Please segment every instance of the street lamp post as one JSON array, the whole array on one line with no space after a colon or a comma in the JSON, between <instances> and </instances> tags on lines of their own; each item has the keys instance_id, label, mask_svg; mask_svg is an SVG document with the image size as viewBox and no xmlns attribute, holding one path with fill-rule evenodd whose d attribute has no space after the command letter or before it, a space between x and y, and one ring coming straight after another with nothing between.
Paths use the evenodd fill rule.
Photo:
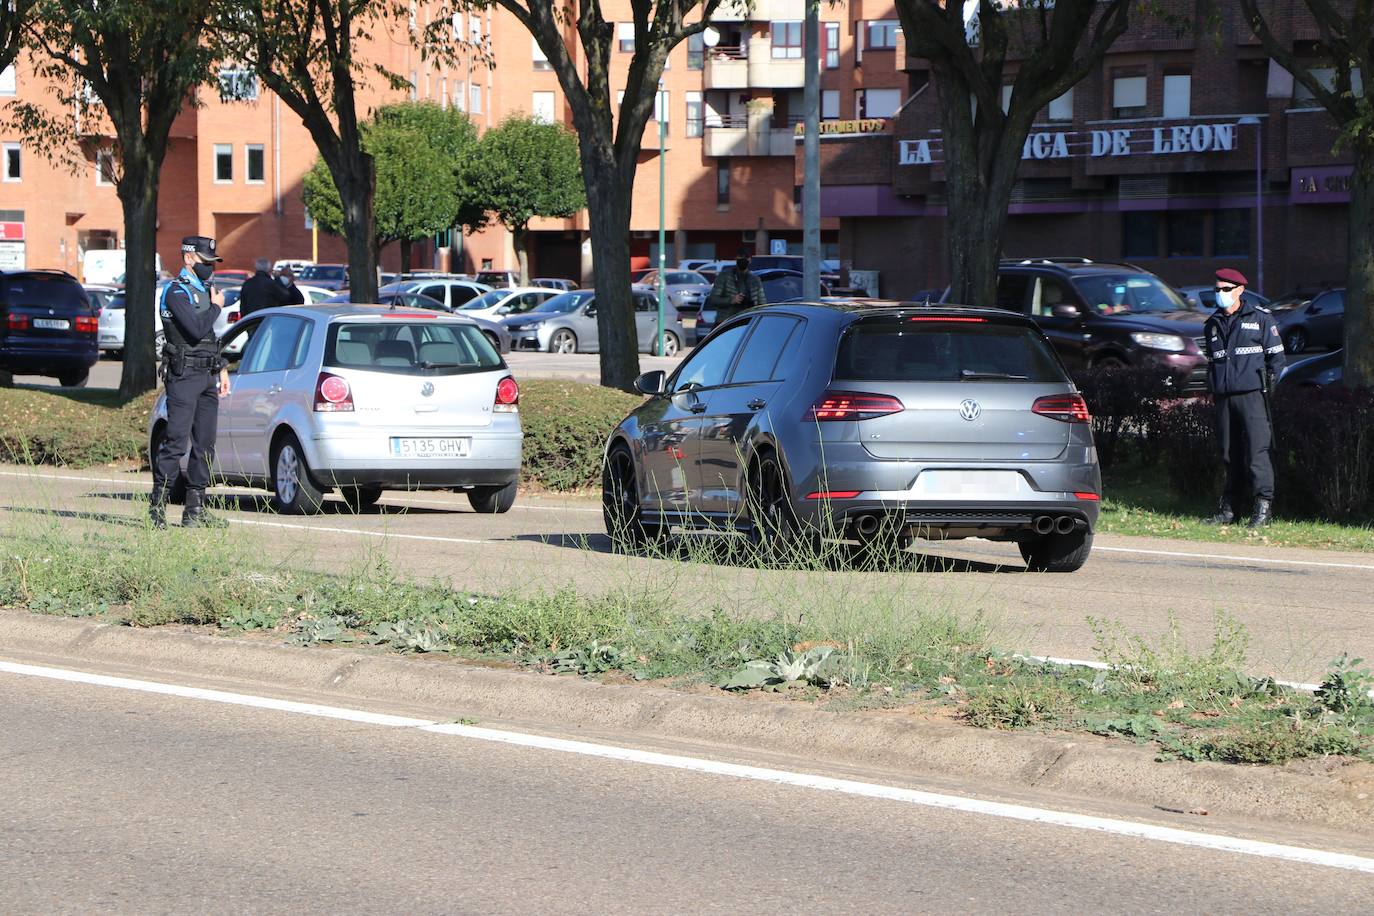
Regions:
<instances>
[{"instance_id":1,"label":"street lamp post","mask_svg":"<svg viewBox=\"0 0 1374 916\"><path fill-rule=\"evenodd\" d=\"M1255 290L1263 295L1264 281L1264 239L1263 216L1263 164L1262 151L1263 121L1257 116L1245 116L1237 122L1238 126L1254 126L1256 130L1256 183L1255 202L1258 282Z\"/></svg>"},{"instance_id":2,"label":"street lamp post","mask_svg":"<svg viewBox=\"0 0 1374 916\"><path fill-rule=\"evenodd\" d=\"M659 141L659 222L658 247L657 295L658 322L657 343L656 353L660 356L664 356L666 298L665 275L665 254L666 242L665 209L666 165L665 159L666 133L666 107L663 97L663 81L660 77L656 101Z\"/></svg>"}]
</instances>

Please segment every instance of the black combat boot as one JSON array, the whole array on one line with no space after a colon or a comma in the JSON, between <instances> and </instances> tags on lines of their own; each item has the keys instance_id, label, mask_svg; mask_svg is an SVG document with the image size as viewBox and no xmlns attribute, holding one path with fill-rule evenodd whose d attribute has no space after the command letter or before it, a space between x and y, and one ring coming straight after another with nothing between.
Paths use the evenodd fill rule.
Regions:
<instances>
[{"instance_id":1,"label":"black combat boot","mask_svg":"<svg viewBox=\"0 0 1374 916\"><path fill-rule=\"evenodd\" d=\"M1255 503L1254 511L1252 516L1248 523L1248 527L1253 528L1260 528L1266 526L1273 520L1272 503L1270 499L1262 498L1258 498Z\"/></svg>"},{"instance_id":2,"label":"black combat boot","mask_svg":"<svg viewBox=\"0 0 1374 916\"><path fill-rule=\"evenodd\" d=\"M1219 504L1217 514L1205 519L1203 524L1212 525L1231 525L1236 519L1235 514L1228 499L1223 498Z\"/></svg>"},{"instance_id":3,"label":"black combat boot","mask_svg":"<svg viewBox=\"0 0 1374 916\"><path fill-rule=\"evenodd\" d=\"M203 490L187 489L181 525L186 528L228 528L228 522L208 512L204 507L205 495Z\"/></svg>"}]
</instances>

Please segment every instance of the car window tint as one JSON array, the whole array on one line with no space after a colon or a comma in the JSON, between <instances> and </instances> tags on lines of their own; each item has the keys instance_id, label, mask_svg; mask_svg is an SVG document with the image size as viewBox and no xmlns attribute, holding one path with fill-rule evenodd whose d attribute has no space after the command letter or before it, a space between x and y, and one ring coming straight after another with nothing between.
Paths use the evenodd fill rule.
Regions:
<instances>
[{"instance_id":1,"label":"car window tint","mask_svg":"<svg viewBox=\"0 0 1374 916\"><path fill-rule=\"evenodd\" d=\"M1315 298L1311 304L1314 308L1329 312L1342 311L1344 307L1344 295L1343 291L1337 290L1330 290Z\"/></svg>"},{"instance_id":2,"label":"car window tint","mask_svg":"<svg viewBox=\"0 0 1374 916\"><path fill-rule=\"evenodd\" d=\"M772 378L780 357L799 321L794 318L782 316L766 316L754 322L754 329L744 345L738 362L731 376L732 384L767 381Z\"/></svg>"},{"instance_id":3,"label":"car window tint","mask_svg":"<svg viewBox=\"0 0 1374 916\"><path fill-rule=\"evenodd\" d=\"M432 285L417 291L423 295L428 296L442 302L446 301L445 287L441 285Z\"/></svg>"},{"instance_id":4,"label":"car window tint","mask_svg":"<svg viewBox=\"0 0 1374 916\"><path fill-rule=\"evenodd\" d=\"M289 368L294 369L300 368L304 364L309 351L315 323L308 321L301 321L304 326L299 335L295 349L291 359Z\"/></svg>"},{"instance_id":5,"label":"car window tint","mask_svg":"<svg viewBox=\"0 0 1374 916\"><path fill-rule=\"evenodd\" d=\"M1060 281L1051 277L1038 277L1036 281L1032 298L1032 313L1039 317L1053 317L1053 307L1060 305L1075 305L1071 291Z\"/></svg>"},{"instance_id":6,"label":"car window tint","mask_svg":"<svg viewBox=\"0 0 1374 916\"><path fill-rule=\"evenodd\" d=\"M657 300L656 296L644 294L635 294L635 300L636 310L642 312L657 312Z\"/></svg>"},{"instance_id":7,"label":"car window tint","mask_svg":"<svg viewBox=\"0 0 1374 916\"><path fill-rule=\"evenodd\" d=\"M837 353L835 379L863 381L961 382L965 372L1023 377L1009 380L1054 383L1066 381L1063 372L1040 332L1028 327L988 323L973 325L933 322L916 325L902 318L861 319L844 335Z\"/></svg>"},{"instance_id":8,"label":"car window tint","mask_svg":"<svg viewBox=\"0 0 1374 916\"><path fill-rule=\"evenodd\" d=\"M449 375L493 370L501 367L503 363L482 332L476 326L426 322L402 322L390 320L383 323L345 323L331 326L326 345L325 364L332 367L358 369L391 374L430 375Z\"/></svg>"},{"instance_id":9,"label":"car window tint","mask_svg":"<svg viewBox=\"0 0 1374 916\"><path fill-rule=\"evenodd\" d=\"M723 383L735 353L748 327L746 323L727 329L695 351L679 372L673 386L673 391L682 391L690 386L708 388L717 386Z\"/></svg>"},{"instance_id":10,"label":"car window tint","mask_svg":"<svg viewBox=\"0 0 1374 916\"><path fill-rule=\"evenodd\" d=\"M1019 313L1024 312L1027 294L1030 284L1031 277L1023 274L1003 274L998 279L996 307Z\"/></svg>"},{"instance_id":11,"label":"car window tint","mask_svg":"<svg viewBox=\"0 0 1374 916\"><path fill-rule=\"evenodd\" d=\"M231 363L231 368L235 368L240 365L239 361L245 355L245 351L262 323L261 319L238 323L235 327L233 333L227 336L223 341L222 352Z\"/></svg>"},{"instance_id":12,"label":"car window tint","mask_svg":"<svg viewBox=\"0 0 1374 916\"><path fill-rule=\"evenodd\" d=\"M305 322L299 318L284 316L272 316L265 320L259 333L255 335L245 357L241 372L247 374L278 371L283 371L291 367L293 357Z\"/></svg>"},{"instance_id":13,"label":"car window tint","mask_svg":"<svg viewBox=\"0 0 1374 916\"><path fill-rule=\"evenodd\" d=\"M471 301L481 295L481 291L469 286L461 285L453 285L449 287L449 292L451 299L450 305L456 308ZM442 300L442 297L436 296L435 298Z\"/></svg>"}]
</instances>

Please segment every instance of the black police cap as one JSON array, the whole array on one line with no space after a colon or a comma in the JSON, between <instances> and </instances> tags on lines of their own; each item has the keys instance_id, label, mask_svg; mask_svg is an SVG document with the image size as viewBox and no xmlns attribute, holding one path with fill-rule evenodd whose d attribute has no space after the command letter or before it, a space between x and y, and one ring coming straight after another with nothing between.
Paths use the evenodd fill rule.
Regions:
<instances>
[{"instance_id":1,"label":"black police cap","mask_svg":"<svg viewBox=\"0 0 1374 916\"><path fill-rule=\"evenodd\" d=\"M194 253L200 256L202 260L218 262L223 260L216 253L216 241L212 238L201 236L189 236L182 239L181 249L183 253Z\"/></svg>"}]
</instances>

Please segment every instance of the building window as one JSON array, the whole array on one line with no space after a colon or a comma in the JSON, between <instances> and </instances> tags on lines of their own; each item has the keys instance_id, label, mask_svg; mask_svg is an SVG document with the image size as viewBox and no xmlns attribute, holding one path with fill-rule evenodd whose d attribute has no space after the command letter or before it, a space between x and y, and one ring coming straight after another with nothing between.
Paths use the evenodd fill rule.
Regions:
<instances>
[{"instance_id":1,"label":"building window","mask_svg":"<svg viewBox=\"0 0 1374 916\"><path fill-rule=\"evenodd\" d=\"M686 137L699 137L703 135L704 118L702 93L697 91L689 91L685 94L686 102Z\"/></svg>"},{"instance_id":2,"label":"building window","mask_svg":"<svg viewBox=\"0 0 1374 916\"><path fill-rule=\"evenodd\" d=\"M313 218L307 208L304 211L304 228L307 230L312 230L316 227Z\"/></svg>"},{"instance_id":3,"label":"building window","mask_svg":"<svg viewBox=\"0 0 1374 916\"><path fill-rule=\"evenodd\" d=\"M669 90L659 90L656 96L654 110L651 120L656 121L661 121L666 125L670 119L671 98Z\"/></svg>"},{"instance_id":4,"label":"building window","mask_svg":"<svg viewBox=\"0 0 1374 916\"><path fill-rule=\"evenodd\" d=\"M867 23L867 36L866 47L871 50L888 50L896 48L897 38L900 24L898 20L875 20Z\"/></svg>"},{"instance_id":5,"label":"building window","mask_svg":"<svg viewBox=\"0 0 1374 916\"><path fill-rule=\"evenodd\" d=\"M17 78L15 65L12 64L0 71L0 96L11 96L17 94Z\"/></svg>"},{"instance_id":6,"label":"building window","mask_svg":"<svg viewBox=\"0 0 1374 916\"><path fill-rule=\"evenodd\" d=\"M856 91L856 118L863 119L890 118L896 114L901 104L901 91L897 89L861 89Z\"/></svg>"},{"instance_id":7,"label":"building window","mask_svg":"<svg viewBox=\"0 0 1374 916\"><path fill-rule=\"evenodd\" d=\"M1191 76L1187 74L1173 74L1164 76L1164 92L1163 117L1167 119L1183 119L1191 116Z\"/></svg>"},{"instance_id":8,"label":"building window","mask_svg":"<svg viewBox=\"0 0 1374 916\"><path fill-rule=\"evenodd\" d=\"M1217 211L1214 216L1212 257L1248 257L1250 253L1250 229L1252 212L1248 209L1227 209Z\"/></svg>"},{"instance_id":9,"label":"building window","mask_svg":"<svg viewBox=\"0 0 1374 916\"><path fill-rule=\"evenodd\" d=\"M532 94L532 119L544 123L553 123L555 119L555 113L556 97L553 91L537 91Z\"/></svg>"},{"instance_id":10,"label":"building window","mask_svg":"<svg viewBox=\"0 0 1374 916\"><path fill-rule=\"evenodd\" d=\"M704 42L704 36L700 33L696 33L688 37L687 48L687 67L691 70L700 70L704 68L705 51Z\"/></svg>"},{"instance_id":11,"label":"building window","mask_svg":"<svg viewBox=\"0 0 1374 916\"><path fill-rule=\"evenodd\" d=\"M456 41L461 41L463 37L463 13L459 12L454 12L451 18L452 38Z\"/></svg>"},{"instance_id":12,"label":"building window","mask_svg":"<svg viewBox=\"0 0 1374 916\"><path fill-rule=\"evenodd\" d=\"M414 101L418 100L418 80L416 70L411 70L409 77L409 86L410 84L409 94L410 100Z\"/></svg>"},{"instance_id":13,"label":"building window","mask_svg":"<svg viewBox=\"0 0 1374 916\"><path fill-rule=\"evenodd\" d=\"M454 82L454 87L451 93L454 100L454 104L458 111L463 112L467 111L467 103L466 84L461 79Z\"/></svg>"},{"instance_id":14,"label":"building window","mask_svg":"<svg viewBox=\"0 0 1374 916\"><path fill-rule=\"evenodd\" d=\"M116 169L113 151L108 149L97 150L95 161L95 183L99 186L108 186L115 183Z\"/></svg>"},{"instance_id":15,"label":"building window","mask_svg":"<svg viewBox=\"0 0 1374 916\"><path fill-rule=\"evenodd\" d=\"M215 165L215 175L214 182L219 183L229 183L233 181L233 163L232 144L215 144L213 150Z\"/></svg>"},{"instance_id":16,"label":"building window","mask_svg":"<svg viewBox=\"0 0 1374 916\"><path fill-rule=\"evenodd\" d=\"M265 180L265 158L263 144L250 144L245 147L245 174L247 183L262 184Z\"/></svg>"},{"instance_id":17,"label":"building window","mask_svg":"<svg viewBox=\"0 0 1374 916\"><path fill-rule=\"evenodd\" d=\"M1014 84L1003 84L1001 94L1001 106L1004 113L1009 112L1012 97L1014 90Z\"/></svg>"},{"instance_id":18,"label":"building window","mask_svg":"<svg viewBox=\"0 0 1374 916\"><path fill-rule=\"evenodd\" d=\"M470 84L469 103L469 112L473 114L480 114L482 111L482 94L480 84L474 82Z\"/></svg>"},{"instance_id":19,"label":"building window","mask_svg":"<svg viewBox=\"0 0 1374 916\"><path fill-rule=\"evenodd\" d=\"M551 64L546 54L544 53L537 40L532 37L532 45L533 69L537 71L548 71L552 69Z\"/></svg>"},{"instance_id":20,"label":"building window","mask_svg":"<svg viewBox=\"0 0 1374 916\"><path fill-rule=\"evenodd\" d=\"M222 102L255 101L259 98L259 82L255 73L250 69L239 67L221 67L218 76L218 85L220 98Z\"/></svg>"},{"instance_id":21,"label":"building window","mask_svg":"<svg viewBox=\"0 0 1374 916\"><path fill-rule=\"evenodd\" d=\"M718 205L728 205L730 201L730 161L728 157L722 157L717 160L716 179L716 196Z\"/></svg>"},{"instance_id":22,"label":"building window","mask_svg":"<svg viewBox=\"0 0 1374 916\"><path fill-rule=\"evenodd\" d=\"M1123 257L1154 259L1159 258L1159 214L1152 212L1127 211L1123 215Z\"/></svg>"},{"instance_id":23,"label":"building window","mask_svg":"<svg viewBox=\"0 0 1374 916\"><path fill-rule=\"evenodd\" d=\"M1174 258L1199 258L1205 256L1206 214L1200 211L1172 211L1167 214L1168 256Z\"/></svg>"},{"instance_id":24,"label":"building window","mask_svg":"<svg viewBox=\"0 0 1374 916\"><path fill-rule=\"evenodd\" d=\"M633 22L626 23L622 22L617 25L618 42L619 50L624 53L633 53L635 50L635 28Z\"/></svg>"},{"instance_id":25,"label":"building window","mask_svg":"<svg viewBox=\"0 0 1374 916\"><path fill-rule=\"evenodd\" d=\"M840 90L823 90L821 100L821 120L838 120L840 117Z\"/></svg>"},{"instance_id":26,"label":"building window","mask_svg":"<svg viewBox=\"0 0 1374 916\"><path fill-rule=\"evenodd\" d=\"M839 22L824 22L823 26L824 36L824 68L829 69L839 69L840 26Z\"/></svg>"},{"instance_id":27,"label":"building window","mask_svg":"<svg viewBox=\"0 0 1374 916\"><path fill-rule=\"evenodd\" d=\"M1062 95L1051 102L1048 108L1048 118L1052 121L1071 121L1073 117L1073 89L1071 88Z\"/></svg>"},{"instance_id":28,"label":"building window","mask_svg":"<svg viewBox=\"0 0 1374 916\"><path fill-rule=\"evenodd\" d=\"M18 182L22 180L22 165L20 144L15 142L8 142L3 144L3 182Z\"/></svg>"},{"instance_id":29,"label":"building window","mask_svg":"<svg viewBox=\"0 0 1374 916\"><path fill-rule=\"evenodd\" d=\"M470 36L470 42L473 44L481 44L483 37L481 17L479 12L474 11L469 14Z\"/></svg>"},{"instance_id":30,"label":"building window","mask_svg":"<svg viewBox=\"0 0 1374 916\"><path fill-rule=\"evenodd\" d=\"M772 59L800 59L802 55L802 43L803 39L802 22L798 21L775 21L770 24L771 52Z\"/></svg>"},{"instance_id":31,"label":"building window","mask_svg":"<svg viewBox=\"0 0 1374 916\"><path fill-rule=\"evenodd\" d=\"M1143 117L1147 111L1147 79L1143 76L1124 76L1113 79L1113 117L1119 119Z\"/></svg>"}]
</instances>

